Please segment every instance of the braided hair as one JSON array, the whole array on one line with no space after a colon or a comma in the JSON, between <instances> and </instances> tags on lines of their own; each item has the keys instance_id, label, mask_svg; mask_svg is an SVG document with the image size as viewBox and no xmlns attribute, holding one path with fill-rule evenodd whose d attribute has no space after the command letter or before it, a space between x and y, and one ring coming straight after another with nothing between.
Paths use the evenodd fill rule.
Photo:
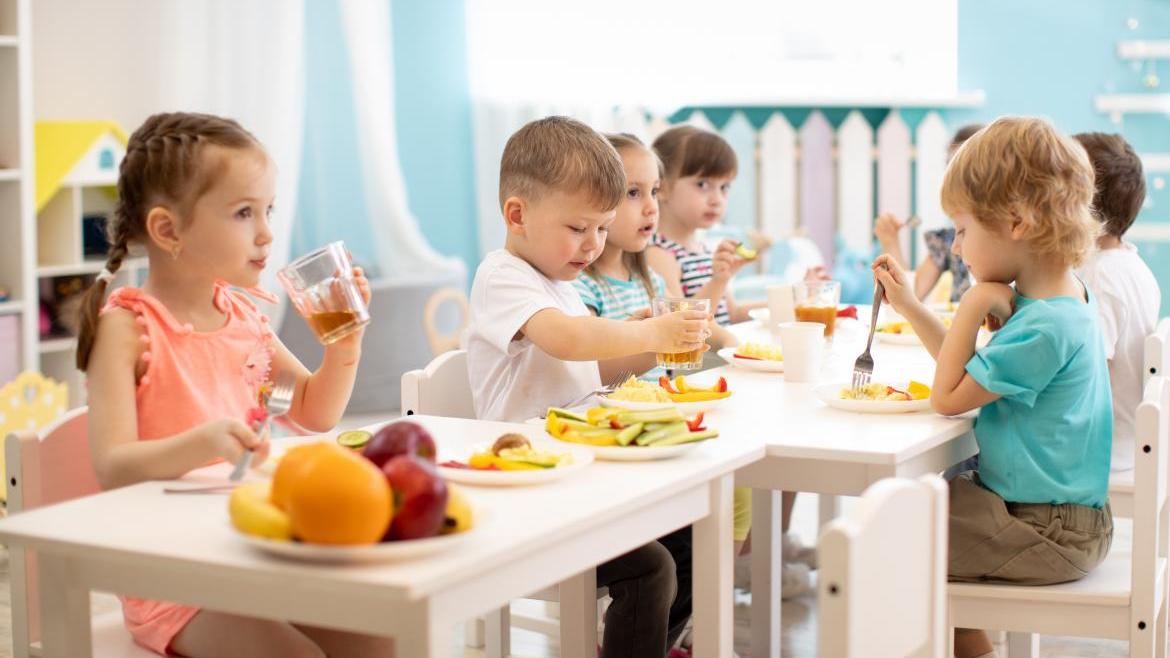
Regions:
<instances>
[{"instance_id":1,"label":"braided hair","mask_svg":"<svg viewBox=\"0 0 1170 658\"><path fill-rule=\"evenodd\" d=\"M151 116L131 135L120 168L117 186L118 199L113 214L107 222L106 231L109 248L103 273L85 293L81 304L76 367L85 372L92 352L99 314L113 273L118 271L132 243L146 241L146 218L152 208L164 204L182 215L215 183L215 169L202 162L202 149L210 144L233 149L262 148L257 140L234 120L199 113L164 113Z\"/></svg>"}]
</instances>

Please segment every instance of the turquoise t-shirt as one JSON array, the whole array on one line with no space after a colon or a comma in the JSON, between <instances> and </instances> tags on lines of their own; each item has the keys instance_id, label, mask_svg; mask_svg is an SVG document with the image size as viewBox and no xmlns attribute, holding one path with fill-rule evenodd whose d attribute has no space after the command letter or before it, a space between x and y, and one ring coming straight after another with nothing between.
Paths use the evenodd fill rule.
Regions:
<instances>
[{"instance_id":1,"label":"turquoise t-shirt","mask_svg":"<svg viewBox=\"0 0 1170 658\"><path fill-rule=\"evenodd\" d=\"M981 408L974 431L980 451L979 477L986 486L1008 502L1060 504L1071 503L1101 508L1106 503L1112 439L1112 407L1109 377L1095 300L1088 292L1088 303L1073 297L1033 299L1016 294L1014 314L985 347L978 350L966 365L966 371L984 388L1003 397Z\"/></svg>"},{"instance_id":2,"label":"turquoise t-shirt","mask_svg":"<svg viewBox=\"0 0 1170 658\"><path fill-rule=\"evenodd\" d=\"M641 280L637 277L624 281L603 275L599 281L589 274L582 272L573 284L584 304L595 310L599 317L618 320L626 320L636 311L651 308L651 298ZM665 296L665 280L655 272L651 270L650 275L656 296Z\"/></svg>"}]
</instances>

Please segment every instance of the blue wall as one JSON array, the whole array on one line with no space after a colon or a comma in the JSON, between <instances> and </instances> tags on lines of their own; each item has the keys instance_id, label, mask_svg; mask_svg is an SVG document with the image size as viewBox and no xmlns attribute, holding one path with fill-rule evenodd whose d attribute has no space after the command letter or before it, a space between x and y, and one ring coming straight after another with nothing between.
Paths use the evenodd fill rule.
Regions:
<instances>
[{"instance_id":1,"label":"blue wall","mask_svg":"<svg viewBox=\"0 0 1170 658\"><path fill-rule=\"evenodd\" d=\"M430 244L443 254L464 258L472 272L479 259L474 204L470 101L468 87L462 2L392 1L392 36L399 152L410 207ZM344 239L359 262L374 264L376 259L357 150L350 71L336 0L306 0L306 103L304 155L292 249L296 255L333 240Z\"/></svg>"}]
</instances>

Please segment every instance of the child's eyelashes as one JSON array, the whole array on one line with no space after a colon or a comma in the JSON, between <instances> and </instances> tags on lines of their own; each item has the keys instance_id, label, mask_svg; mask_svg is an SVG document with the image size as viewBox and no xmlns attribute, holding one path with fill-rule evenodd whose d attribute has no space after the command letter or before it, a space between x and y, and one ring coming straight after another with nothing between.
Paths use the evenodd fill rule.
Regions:
<instances>
[{"instance_id":1,"label":"child's eyelashes","mask_svg":"<svg viewBox=\"0 0 1170 658\"><path fill-rule=\"evenodd\" d=\"M245 206L236 211L234 216L238 219L244 220L252 218L252 208L249 206Z\"/></svg>"},{"instance_id":2,"label":"child's eyelashes","mask_svg":"<svg viewBox=\"0 0 1170 658\"><path fill-rule=\"evenodd\" d=\"M721 186L721 191L725 193L729 192L731 186L730 183L726 183Z\"/></svg>"}]
</instances>

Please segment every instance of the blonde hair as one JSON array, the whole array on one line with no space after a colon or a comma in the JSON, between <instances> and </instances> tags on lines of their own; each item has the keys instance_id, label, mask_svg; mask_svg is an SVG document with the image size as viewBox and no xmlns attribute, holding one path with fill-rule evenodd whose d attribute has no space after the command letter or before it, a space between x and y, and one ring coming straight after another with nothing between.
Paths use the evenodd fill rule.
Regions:
<instances>
[{"instance_id":1,"label":"blonde hair","mask_svg":"<svg viewBox=\"0 0 1170 658\"><path fill-rule=\"evenodd\" d=\"M502 207L508 197L516 196L535 201L551 190L574 193L583 191L599 210L607 212L616 208L625 196L626 181L623 165L614 147L589 126L568 117L551 116L528 123L510 137L505 147L500 166L499 200Z\"/></svg>"},{"instance_id":2,"label":"blonde hair","mask_svg":"<svg viewBox=\"0 0 1170 658\"><path fill-rule=\"evenodd\" d=\"M965 212L984 225L997 225L1017 218L1028 222L1027 241L1037 255L1054 259L1069 267L1079 266L1094 246L1101 229L1090 212L1094 191L1094 172L1085 151L1072 139L1059 133L1046 120L1026 117L1004 117L997 120L975 134L959 148L945 172L941 193L942 209L951 217Z\"/></svg>"},{"instance_id":3,"label":"blonde hair","mask_svg":"<svg viewBox=\"0 0 1170 658\"><path fill-rule=\"evenodd\" d=\"M622 252L622 261L625 266L639 281L643 286L650 298L654 298L656 293L653 283L651 272L646 259L645 251L639 252ZM660 179L663 175L663 166L661 161L654 152L650 149L636 136L628 133L605 134L606 139L620 155L622 151L629 149L640 149L655 159ZM608 290L609 284L597 269L595 260L585 267L585 272L592 278Z\"/></svg>"},{"instance_id":4,"label":"blonde hair","mask_svg":"<svg viewBox=\"0 0 1170 658\"><path fill-rule=\"evenodd\" d=\"M653 148L664 166L664 178L671 180L690 176L711 177L733 177L737 174L738 162L735 152L720 135L688 125L681 125L670 128L653 141Z\"/></svg>"},{"instance_id":5,"label":"blonde hair","mask_svg":"<svg viewBox=\"0 0 1170 658\"><path fill-rule=\"evenodd\" d=\"M121 165L117 185L118 200L105 228L109 244L105 269L111 273L117 272L128 253L131 243L144 242L147 236L146 218L152 207L167 204L183 215L214 185L222 169L214 163L204 162L203 150L211 145L232 149L264 149L256 138L233 120L212 115L193 113L165 113L152 115L130 136ZM100 276L83 295L79 316L79 332L76 365L79 370L86 371L92 351L101 309L109 283Z\"/></svg>"}]
</instances>

